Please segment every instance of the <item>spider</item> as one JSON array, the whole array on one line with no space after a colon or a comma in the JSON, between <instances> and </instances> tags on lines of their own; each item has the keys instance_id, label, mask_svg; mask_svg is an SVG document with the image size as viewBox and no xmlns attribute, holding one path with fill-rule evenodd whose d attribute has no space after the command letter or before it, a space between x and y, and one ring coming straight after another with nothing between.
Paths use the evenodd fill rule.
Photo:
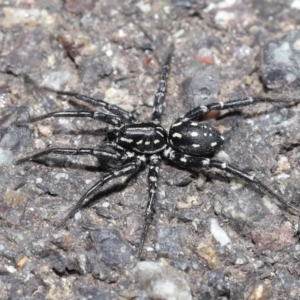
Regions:
<instances>
[{"instance_id":1,"label":"spider","mask_svg":"<svg viewBox=\"0 0 300 300\"><path fill-rule=\"evenodd\" d=\"M82 148L78 149L68 148L51 148L17 160L17 164L33 160L50 153L64 155L93 155L102 163L113 169L89 189L85 193L71 209L58 226L63 227L70 218L81 208L97 195L104 184L117 177L126 176L130 177L136 174L149 164L148 178L149 196L146 208L140 243L137 250L138 257L140 257L145 243L154 207L158 184L159 166L162 158L185 169L199 172L201 168L216 168L231 174L255 185L263 191L279 201L285 209L291 209L300 214L300 210L290 204L286 203L283 198L274 192L253 175L247 173L225 162L213 159L213 155L221 148L224 142L224 138L218 130L209 123L201 120L207 113L214 110L218 111L245 107L261 102L277 103L285 100L260 97L249 97L223 102L218 102L195 107L175 120L169 131L160 126L166 92L166 84L169 72L171 56L171 50L163 66L158 85L154 98L152 120L148 122L138 121L133 114L115 105L110 104L102 100L92 98L76 92L56 91L46 88L44 89L53 91L59 95L73 97L92 105L104 108L108 112L90 111L56 111L21 122L16 124L26 124L53 117L76 117L91 118L108 124L107 131L107 139L97 148Z\"/></svg>"}]
</instances>

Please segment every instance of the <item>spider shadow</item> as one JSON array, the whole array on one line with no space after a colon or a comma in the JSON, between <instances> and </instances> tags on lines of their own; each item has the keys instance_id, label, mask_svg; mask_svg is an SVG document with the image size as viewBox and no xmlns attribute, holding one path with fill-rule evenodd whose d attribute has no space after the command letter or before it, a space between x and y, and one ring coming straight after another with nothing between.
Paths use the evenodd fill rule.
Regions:
<instances>
[{"instance_id":1,"label":"spider shadow","mask_svg":"<svg viewBox=\"0 0 300 300\"><path fill-rule=\"evenodd\" d=\"M103 172L110 172L113 167L105 165L92 166L88 164L69 161L66 162L66 159L62 158L54 157L56 158L53 157L49 158L39 158L32 160L35 164L42 165L48 167L63 168L79 170L84 170L86 171L98 173Z\"/></svg>"},{"instance_id":2,"label":"spider shadow","mask_svg":"<svg viewBox=\"0 0 300 300\"><path fill-rule=\"evenodd\" d=\"M106 166L92 166L85 164L69 162L66 163L63 158L59 159L60 158L42 159L43 158L34 160L35 164L43 165L49 167L63 168L74 169L78 170L79 169L91 172L104 173L108 173L115 168L111 166L110 167ZM97 202L101 200L102 197L107 197L115 193L117 193L124 189L133 178L136 178L139 172L132 174L128 175L125 179L122 179L122 176L114 179L110 182L108 187L105 187L92 197L83 205L79 209L79 210L91 207ZM99 178L98 181L102 181Z\"/></svg>"},{"instance_id":3,"label":"spider shadow","mask_svg":"<svg viewBox=\"0 0 300 300\"><path fill-rule=\"evenodd\" d=\"M213 182L213 183L217 181L218 182L226 183L228 185L232 179L238 180L242 180L243 186L237 190L241 190L240 191L245 189L249 191L253 191L257 196L256 196L254 201L261 204L260 205L264 208L268 209L267 208L263 202L263 197L266 196L270 197L270 201L275 204L279 209L284 211L289 212L288 208L282 203L267 193L265 192L258 186L254 183L253 182L249 182L237 176L233 176L222 172L212 172L209 170L205 171L207 172L202 172L206 177L208 181ZM268 188L273 189L278 193L281 194L279 189L276 185L272 185L268 184ZM240 171L250 174L248 173L255 170L249 169L243 169ZM286 219L283 213L279 213L281 214L283 218L283 223ZM290 204L289 201L286 201L286 204ZM249 201L246 198L245 201Z\"/></svg>"},{"instance_id":4,"label":"spider shadow","mask_svg":"<svg viewBox=\"0 0 300 300\"><path fill-rule=\"evenodd\" d=\"M248 190L253 191L262 198L264 195L270 196L258 186L255 183L249 182L240 177L231 175L222 170L204 169L206 168L192 169L184 168L174 164L170 164L180 170L189 172L194 180L198 177L200 173L204 175L206 179L206 182L210 182L214 184L218 182L224 183L228 185L232 179L240 180L244 183L242 188ZM282 209L286 210L283 204L279 202L271 196L272 201ZM248 174L254 170L250 168L242 168L241 171ZM271 186L271 187L275 189L278 194L279 190L276 186ZM235 167L239 169L237 165L232 165ZM213 156L209 157L213 159ZM262 206L264 204L261 202Z\"/></svg>"},{"instance_id":5,"label":"spider shadow","mask_svg":"<svg viewBox=\"0 0 300 300\"><path fill-rule=\"evenodd\" d=\"M88 208L91 207L96 203L102 200L101 198L106 197L108 197L121 191L128 185L129 181L130 181L137 176L137 172L136 174L129 175L125 180L121 182L117 182L110 183L110 186L105 188L97 193L81 206L79 207L78 212L80 209L80 211ZM84 220L82 220L82 227L87 229L91 229L91 225L92 227L94 225L90 223L89 224L84 222ZM60 221L55 221L55 226L59 225ZM122 180L121 177L119 178L115 178L116 182L118 180L118 181ZM73 220L74 214L73 216L69 218ZM67 223L66 226L68 226ZM72 210L72 205L71 208Z\"/></svg>"}]
</instances>

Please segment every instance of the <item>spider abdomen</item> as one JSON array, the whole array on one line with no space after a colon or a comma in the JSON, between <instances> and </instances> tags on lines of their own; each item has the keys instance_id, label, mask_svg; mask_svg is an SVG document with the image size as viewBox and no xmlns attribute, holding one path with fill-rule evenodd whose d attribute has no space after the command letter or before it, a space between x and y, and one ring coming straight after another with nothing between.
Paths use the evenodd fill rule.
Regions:
<instances>
[{"instance_id":1,"label":"spider abdomen","mask_svg":"<svg viewBox=\"0 0 300 300\"><path fill-rule=\"evenodd\" d=\"M117 144L124 147L135 151L144 154L152 154L160 152L166 148L167 144L167 133L165 129L159 125L149 122L150 123L130 124L122 126L120 129L117 136Z\"/></svg>"},{"instance_id":2,"label":"spider abdomen","mask_svg":"<svg viewBox=\"0 0 300 300\"><path fill-rule=\"evenodd\" d=\"M189 155L201 156L206 155L210 155L216 152L223 145L224 139L220 132L210 124L208 122L190 121L185 122L180 122L173 124L170 130L169 137L170 143L174 149L180 150L182 152Z\"/></svg>"}]
</instances>

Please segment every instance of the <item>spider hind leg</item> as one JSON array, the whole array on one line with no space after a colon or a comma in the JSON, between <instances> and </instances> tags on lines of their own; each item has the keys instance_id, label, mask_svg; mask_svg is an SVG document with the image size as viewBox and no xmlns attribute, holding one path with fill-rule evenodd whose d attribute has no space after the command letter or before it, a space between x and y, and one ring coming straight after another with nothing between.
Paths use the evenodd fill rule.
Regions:
<instances>
[{"instance_id":1,"label":"spider hind leg","mask_svg":"<svg viewBox=\"0 0 300 300\"><path fill-rule=\"evenodd\" d=\"M286 202L283 198L268 187L253 175L251 175L225 162L220 161L204 157L194 156L187 155L180 152L175 151L168 147L164 152L164 157L180 166L187 169L195 171L199 171L201 167L208 168L215 168L230 173L236 177L241 178L254 185L261 189L265 194L269 195L277 200L283 208L293 213L300 214L300 209Z\"/></svg>"}]
</instances>

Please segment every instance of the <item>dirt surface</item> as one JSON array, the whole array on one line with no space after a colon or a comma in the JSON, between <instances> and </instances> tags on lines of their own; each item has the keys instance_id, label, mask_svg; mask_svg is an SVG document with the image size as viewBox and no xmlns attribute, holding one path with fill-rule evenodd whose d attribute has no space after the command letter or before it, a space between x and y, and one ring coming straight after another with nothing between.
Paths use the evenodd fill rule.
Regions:
<instances>
[{"instance_id":1,"label":"dirt surface","mask_svg":"<svg viewBox=\"0 0 300 300\"><path fill-rule=\"evenodd\" d=\"M300 251L298 217L279 207L275 201L251 185L217 170L207 170L197 174L182 170L164 161L161 166L155 213L140 262L136 255L148 193L147 168L124 185L124 178L115 181L92 203L83 209L60 230L56 227L77 200L105 174L94 157L48 155L38 161L15 165L14 160L50 147L97 148L105 137L101 130L106 124L88 119L60 118L46 120L22 126L14 126L14 122L54 111L69 110L102 110L76 100L58 96L41 88L76 91L120 106L144 121L150 120L154 95L162 63L173 43L174 47L162 125L168 129L179 115L194 106L257 95L285 99L286 103L275 106L263 103L240 110L209 115L209 120L224 134L224 148L216 155L217 159L228 162L256 176L288 202L300 208L300 121L300 104L291 103L290 99L299 99L300 81L300 2L296 0L280 1L195 1L191 0L155 1L71 1L0 0L0 220L1 224L0 247L0 299L300 299Z\"/></svg>"}]
</instances>

